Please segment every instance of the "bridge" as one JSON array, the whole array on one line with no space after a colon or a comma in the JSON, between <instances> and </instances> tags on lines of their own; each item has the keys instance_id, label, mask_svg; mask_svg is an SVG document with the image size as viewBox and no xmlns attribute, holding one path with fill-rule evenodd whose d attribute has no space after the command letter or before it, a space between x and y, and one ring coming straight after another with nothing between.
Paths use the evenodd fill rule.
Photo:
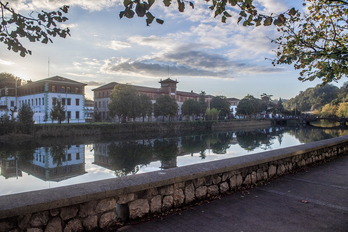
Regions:
<instances>
[{"instance_id":1,"label":"bridge","mask_svg":"<svg viewBox=\"0 0 348 232\"><path fill-rule=\"evenodd\" d=\"M277 124L290 124L288 123L304 124L311 125L312 122L314 122L322 120L326 120L335 122L339 122L341 126L347 126L346 123L348 122L348 118L340 117L299 117L291 116L289 117L284 117L274 118L274 120L276 123Z\"/></svg>"}]
</instances>

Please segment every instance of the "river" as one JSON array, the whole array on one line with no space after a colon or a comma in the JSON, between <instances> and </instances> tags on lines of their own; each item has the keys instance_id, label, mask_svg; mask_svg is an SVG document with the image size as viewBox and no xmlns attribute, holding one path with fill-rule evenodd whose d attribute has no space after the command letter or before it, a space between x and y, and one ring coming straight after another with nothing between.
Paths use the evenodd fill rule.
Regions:
<instances>
[{"instance_id":1,"label":"river","mask_svg":"<svg viewBox=\"0 0 348 232\"><path fill-rule=\"evenodd\" d=\"M287 127L271 127L262 129L206 133L176 137L177 136L166 136L132 139L119 138L115 139L111 136L96 138L64 139L44 142L45 146L40 146L39 142L30 142L14 146L0 144L0 195L8 195L23 192L45 189L113 178L121 176L139 174L164 169L240 156L297 145L344 135L348 134L348 130L339 128L331 129L308 127L303 128Z\"/></svg>"}]
</instances>

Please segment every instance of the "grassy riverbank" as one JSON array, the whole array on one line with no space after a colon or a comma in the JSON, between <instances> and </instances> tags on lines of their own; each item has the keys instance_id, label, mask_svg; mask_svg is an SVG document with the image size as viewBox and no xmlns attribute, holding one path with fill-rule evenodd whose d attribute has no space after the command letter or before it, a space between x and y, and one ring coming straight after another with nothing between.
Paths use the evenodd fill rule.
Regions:
<instances>
[{"instance_id":1,"label":"grassy riverbank","mask_svg":"<svg viewBox=\"0 0 348 232\"><path fill-rule=\"evenodd\" d=\"M192 121L170 122L146 122L126 123L122 124L118 123L95 123L73 124L45 124L35 125L30 129L30 134L14 133L7 134L0 136L0 142L9 143L15 143L21 141L26 141L36 139L56 138L77 137L108 135L117 135L124 136L122 135L141 134L174 134L178 135L182 133L193 132L217 130L225 130L251 128L267 127L272 125L272 120L241 120L219 121Z\"/></svg>"}]
</instances>

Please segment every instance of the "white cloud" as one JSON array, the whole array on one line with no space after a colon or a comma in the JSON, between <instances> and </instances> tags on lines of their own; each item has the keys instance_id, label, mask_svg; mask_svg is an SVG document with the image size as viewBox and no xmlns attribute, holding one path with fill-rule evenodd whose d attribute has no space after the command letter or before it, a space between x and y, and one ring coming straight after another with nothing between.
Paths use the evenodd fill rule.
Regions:
<instances>
[{"instance_id":1,"label":"white cloud","mask_svg":"<svg viewBox=\"0 0 348 232\"><path fill-rule=\"evenodd\" d=\"M7 61L0 59L0 64L3 65L9 66L15 64L14 62L8 61Z\"/></svg>"},{"instance_id":2,"label":"white cloud","mask_svg":"<svg viewBox=\"0 0 348 232\"><path fill-rule=\"evenodd\" d=\"M100 46L108 48L114 50L118 50L128 48L132 47L131 46L129 43L120 41L112 40L111 42L104 44L97 44Z\"/></svg>"}]
</instances>

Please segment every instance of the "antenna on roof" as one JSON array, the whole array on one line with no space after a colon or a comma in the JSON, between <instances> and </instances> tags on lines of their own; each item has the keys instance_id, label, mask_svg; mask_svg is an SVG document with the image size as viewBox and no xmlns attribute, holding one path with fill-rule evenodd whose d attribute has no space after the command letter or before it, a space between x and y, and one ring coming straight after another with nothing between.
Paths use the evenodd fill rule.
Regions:
<instances>
[{"instance_id":1,"label":"antenna on roof","mask_svg":"<svg viewBox=\"0 0 348 232\"><path fill-rule=\"evenodd\" d=\"M48 78L50 75L50 58L48 56Z\"/></svg>"},{"instance_id":2,"label":"antenna on roof","mask_svg":"<svg viewBox=\"0 0 348 232\"><path fill-rule=\"evenodd\" d=\"M169 65L168 67L168 79L169 77Z\"/></svg>"}]
</instances>

